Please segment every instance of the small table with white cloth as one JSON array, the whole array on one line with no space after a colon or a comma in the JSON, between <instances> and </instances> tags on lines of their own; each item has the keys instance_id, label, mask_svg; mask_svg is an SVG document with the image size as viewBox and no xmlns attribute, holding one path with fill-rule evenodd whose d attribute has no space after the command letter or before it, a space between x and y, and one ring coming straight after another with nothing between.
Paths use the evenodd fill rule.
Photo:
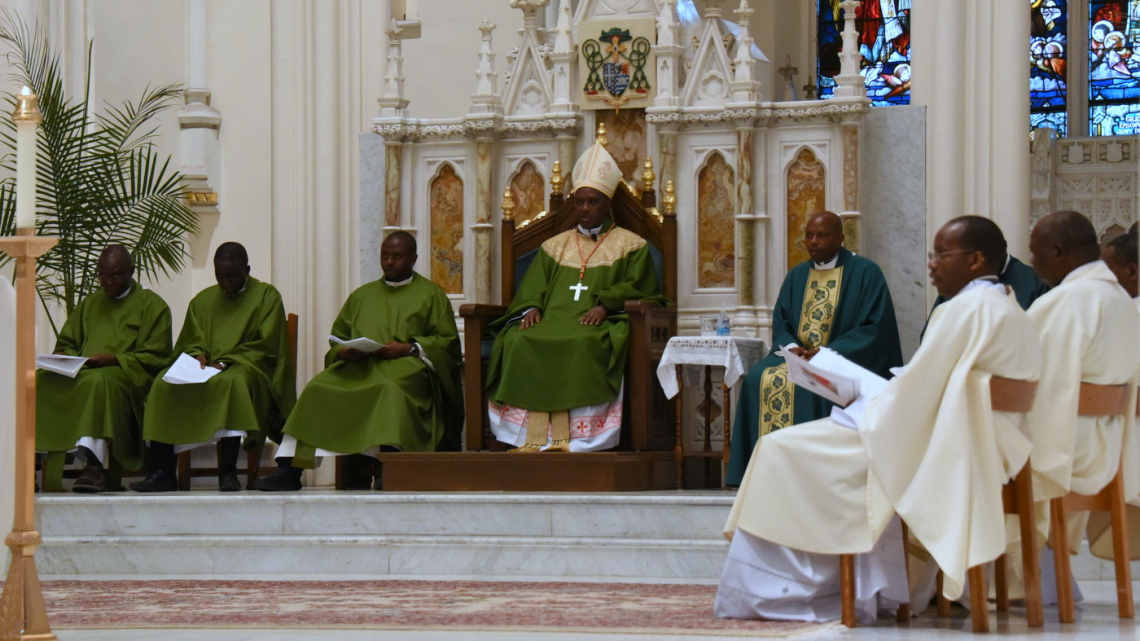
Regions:
<instances>
[{"instance_id":1,"label":"small table with white cloth","mask_svg":"<svg viewBox=\"0 0 1140 641\"><path fill-rule=\"evenodd\" d=\"M723 404L724 445L720 457L725 465L730 454L731 430L730 391L749 369L767 354L764 340L734 336L676 336L669 340L657 368L657 376L667 398L676 398L675 456L677 489L683 489L684 461L682 394L684 366L704 366L704 385L705 407L703 452L688 455L706 458L706 485L709 479L712 459L715 455L711 448L711 422L712 366L723 367L725 371L722 384Z\"/></svg>"}]
</instances>

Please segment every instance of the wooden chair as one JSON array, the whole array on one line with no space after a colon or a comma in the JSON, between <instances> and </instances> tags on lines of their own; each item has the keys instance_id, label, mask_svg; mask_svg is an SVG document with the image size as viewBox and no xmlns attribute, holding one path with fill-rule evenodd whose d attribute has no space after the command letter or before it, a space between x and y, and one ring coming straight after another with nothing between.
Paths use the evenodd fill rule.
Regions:
<instances>
[{"instance_id":1,"label":"wooden chair","mask_svg":"<svg viewBox=\"0 0 1140 641\"><path fill-rule=\"evenodd\" d=\"M657 212L651 173L647 172L647 187L639 199L623 181L612 198L612 211L616 223L646 239L660 255L663 292L675 305L663 308L651 301L628 301L625 306L630 326L630 344L625 385L623 428L618 449L629 451L673 451L671 408L655 379L655 369L669 339L676 334L677 259L676 254L677 235L672 184L668 184L664 215ZM573 202L565 202L559 190L561 176L557 174L551 181L550 215L542 215L517 227L511 214L513 206L509 191L505 194L501 232L502 300L509 303L531 257L544 241L575 226L576 216ZM464 320L464 373L466 424L465 442L467 451L503 449L491 435L485 391L486 360L483 356L484 335L490 323L507 311L507 305L468 304L460 306L459 313Z\"/></svg>"},{"instance_id":2,"label":"wooden chair","mask_svg":"<svg viewBox=\"0 0 1140 641\"><path fill-rule=\"evenodd\" d=\"M192 468L191 451L185 451L178 454L178 469L177 474L179 491L189 491L191 487L191 478L196 477L216 477L219 473L218 467L204 467ZM239 468L238 473L244 473L247 479L246 488L250 490L255 489L257 481L263 475L261 469L261 459L263 454L265 441L264 435L259 435L257 445L247 452L245 469ZM298 342L298 315L290 313L287 317L287 328L290 352L291 365L296 375Z\"/></svg>"},{"instance_id":3,"label":"wooden chair","mask_svg":"<svg viewBox=\"0 0 1140 641\"><path fill-rule=\"evenodd\" d=\"M1134 609L1128 532L1123 479L1123 460L1115 476L1107 485L1094 495L1080 495L1073 492L1050 501L1051 543L1054 553L1060 623L1075 623L1075 605L1073 599L1066 514L1070 511L1106 511L1110 513L1119 618L1134 619ZM1128 385L1096 385L1081 383L1078 414L1082 416L1119 416L1128 411ZM1135 409L1140 416L1140 406Z\"/></svg>"},{"instance_id":4,"label":"wooden chair","mask_svg":"<svg viewBox=\"0 0 1140 641\"><path fill-rule=\"evenodd\" d=\"M1031 470L1028 461L1015 478L1002 488L1004 514L1018 514L1021 532L1028 620L1031 627L1043 626L1043 612L1040 588L1040 573L1033 510ZM995 412L1028 413L1032 408L1037 388L1037 382L995 377L990 378L991 407ZM974 632L987 632L989 628L985 566L981 565L968 569L968 579L971 598L971 614ZM855 627L855 610L854 555L841 555L841 591L843 624L849 627ZM939 617L950 617L950 605L943 595L943 577L940 570L937 577L938 613ZM899 623L910 619L909 604L902 604L898 611ZM904 522L903 532L906 567L909 568L908 532ZM1004 592L1004 572L997 588ZM1004 557L998 560L1004 571ZM1008 610L1008 597L1004 604Z\"/></svg>"}]
</instances>

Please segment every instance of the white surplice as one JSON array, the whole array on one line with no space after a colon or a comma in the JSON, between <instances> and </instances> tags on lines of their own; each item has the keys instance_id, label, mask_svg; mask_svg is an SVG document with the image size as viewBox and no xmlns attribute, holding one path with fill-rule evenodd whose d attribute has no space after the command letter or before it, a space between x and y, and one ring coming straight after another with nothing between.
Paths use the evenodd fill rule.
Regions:
<instances>
[{"instance_id":1,"label":"white surplice","mask_svg":"<svg viewBox=\"0 0 1140 641\"><path fill-rule=\"evenodd\" d=\"M741 590L766 599L754 608L752 617L813 618L816 611L803 606L804 599L828 598L827 568L838 562L833 555L867 553L875 547L896 512L945 572L944 593L952 599L960 595L968 567L996 559L1005 549L1001 487L1024 463L1032 446L1024 432L1024 415L992 412L989 391L990 376L1036 381L1040 368L1039 347L1032 323L1007 290L993 286L971 286L934 311L923 343L903 374L890 382L883 393L869 403L856 431L827 418L768 434L758 442L723 532L729 540L741 531L775 546L750 546L755 555L737 545L737 559L727 565L722 580L724 607ZM781 546L809 554L798 556L800 569L790 578L814 593L797 595L783 609L777 594L767 588L773 574L790 575L786 553L767 559L759 555ZM751 574L734 578L729 566ZM901 567L901 550L892 564ZM873 560L861 559L869 568L877 565ZM877 567L890 568L892 561L883 561Z\"/></svg>"},{"instance_id":2,"label":"white surplice","mask_svg":"<svg viewBox=\"0 0 1140 641\"><path fill-rule=\"evenodd\" d=\"M1133 502L1140 493L1140 440L1136 439L1134 410L1121 417L1078 416L1079 385L1083 382L1103 385L1132 384L1140 356L1140 321L1134 304L1103 261L1094 261L1071 272L1058 286L1035 301L1028 312L1038 331L1043 351L1043 368L1035 406L1029 416L1033 440L1034 498L1039 502L1069 493L1096 494L1115 476L1123 457L1126 496ZM1087 513L1078 513L1070 519L1071 546L1078 551ZM1135 385L1131 388L1129 409L1135 408Z\"/></svg>"}]
</instances>

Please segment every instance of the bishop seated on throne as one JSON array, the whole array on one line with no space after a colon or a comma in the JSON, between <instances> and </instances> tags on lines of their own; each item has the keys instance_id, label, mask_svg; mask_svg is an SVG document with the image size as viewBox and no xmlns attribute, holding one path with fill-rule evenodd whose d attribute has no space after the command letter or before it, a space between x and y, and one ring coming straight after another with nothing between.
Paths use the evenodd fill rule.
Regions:
<instances>
[{"instance_id":1,"label":"bishop seated on throne","mask_svg":"<svg viewBox=\"0 0 1140 641\"><path fill-rule=\"evenodd\" d=\"M489 327L494 337L486 384L491 429L497 440L517 447L513 452L584 452L610 449L618 445L622 420L623 380L630 336L628 319L623 310L627 300L651 300L666 306L648 242L637 234L615 224L610 202L622 178L619 166L600 143L595 143L578 161L573 169L574 190L572 196L578 225L545 241L529 266L508 310Z\"/></svg>"}]
</instances>

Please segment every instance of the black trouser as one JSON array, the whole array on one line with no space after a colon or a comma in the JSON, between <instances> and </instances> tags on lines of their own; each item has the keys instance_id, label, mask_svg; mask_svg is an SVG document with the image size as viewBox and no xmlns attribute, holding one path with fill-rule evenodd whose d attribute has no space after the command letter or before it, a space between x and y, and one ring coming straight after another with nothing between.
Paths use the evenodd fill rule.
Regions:
<instances>
[{"instance_id":1,"label":"black trouser","mask_svg":"<svg viewBox=\"0 0 1140 641\"><path fill-rule=\"evenodd\" d=\"M155 441L150 441L146 454L148 467L151 471L163 469L172 475L176 474L177 460L173 445ZM231 473L236 471L241 447L241 437L236 436L221 438L217 444L217 453L219 473Z\"/></svg>"}]
</instances>

